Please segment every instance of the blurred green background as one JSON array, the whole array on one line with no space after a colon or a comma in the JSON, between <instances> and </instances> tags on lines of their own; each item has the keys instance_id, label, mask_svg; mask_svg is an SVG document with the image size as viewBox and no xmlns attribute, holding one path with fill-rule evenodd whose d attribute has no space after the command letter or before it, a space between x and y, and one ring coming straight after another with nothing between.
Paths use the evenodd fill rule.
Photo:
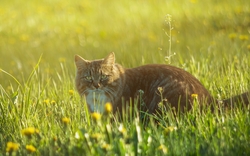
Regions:
<instances>
[{"instance_id":1,"label":"blurred green background","mask_svg":"<svg viewBox=\"0 0 250 156\"><path fill-rule=\"evenodd\" d=\"M169 43L169 39L165 32L169 32L169 27L165 21L167 13L172 16L171 23L173 29L171 33L172 37L171 42L171 53L177 53L172 58L171 64L184 68L193 73L189 68L188 64L194 60L198 64L206 64L207 71L217 70L221 67L229 66L233 63L238 63L246 73L249 68L249 62L250 58L249 54L250 48L249 36L250 30L250 5L249 0L177 0L120 0L122 1L112 0L107 1L101 0L75 0L71 1L61 0L1 0L0 5L0 68L16 77L20 81L25 81L37 63L40 57L42 57L39 67L40 74L44 79L57 77L66 70L68 75L73 82L75 70L74 63L74 55L78 54L87 59L91 59L102 58L112 51L116 53L117 62L127 67L133 67L144 64L153 63L166 63L164 57L168 55ZM3 88L13 85L13 79L0 70L0 81ZM197 74L202 81L208 81L215 79L221 74L221 71L211 73L208 80L205 72L203 74Z\"/></svg>"}]
</instances>

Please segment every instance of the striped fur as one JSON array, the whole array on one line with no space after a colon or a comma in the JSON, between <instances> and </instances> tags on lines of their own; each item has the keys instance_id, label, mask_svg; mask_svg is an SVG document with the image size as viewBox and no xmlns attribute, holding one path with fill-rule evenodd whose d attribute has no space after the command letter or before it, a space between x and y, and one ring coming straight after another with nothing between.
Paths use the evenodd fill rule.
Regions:
<instances>
[{"instance_id":1,"label":"striped fur","mask_svg":"<svg viewBox=\"0 0 250 156\"><path fill-rule=\"evenodd\" d=\"M132 99L132 101L138 97L138 92L141 91L143 92L140 103L144 104L139 108L143 111L146 111L150 113L154 113L159 110L158 105L161 102L177 109L183 110L192 108L193 99L192 94L197 94L197 99L200 103L205 104L212 103L213 99L209 92L205 88L196 78L189 73L179 68L169 65L156 64L146 65L134 68L127 69L118 64L115 63L115 57L114 53L110 53L106 58L98 60L90 61L84 59L77 55L75 57L75 62L77 69L75 82L77 91L80 95L85 97L90 111L95 111L104 112L104 104L108 102L112 103L114 110L121 110L124 104L128 104Z\"/></svg>"}]
</instances>

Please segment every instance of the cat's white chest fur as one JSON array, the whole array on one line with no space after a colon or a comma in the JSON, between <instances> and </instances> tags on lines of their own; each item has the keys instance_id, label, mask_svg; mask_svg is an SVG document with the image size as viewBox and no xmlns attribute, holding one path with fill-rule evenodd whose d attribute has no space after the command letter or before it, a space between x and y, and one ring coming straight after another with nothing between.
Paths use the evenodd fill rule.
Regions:
<instances>
[{"instance_id":1,"label":"cat's white chest fur","mask_svg":"<svg viewBox=\"0 0 250 156\"><path fill-rule=\"evenodd\" d=\"M106 103L111 102L110 98L106 95L104 91L99 89L94 89L96 90L89 90L87 94L85 94L86 101L91 112L97 112L102 113L105 111L105 107L104 109Z\"/></svg>"}]
</instances>

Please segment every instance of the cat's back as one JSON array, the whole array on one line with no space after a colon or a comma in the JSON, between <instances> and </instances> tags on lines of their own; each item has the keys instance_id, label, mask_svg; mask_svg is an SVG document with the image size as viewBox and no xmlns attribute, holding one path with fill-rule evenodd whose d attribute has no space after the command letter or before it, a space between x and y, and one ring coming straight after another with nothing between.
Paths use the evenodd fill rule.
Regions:
<instances>
[{"instance_id":1,"label":"cat's back","mask_svg":"<svg viewBox=\"0 0 250 156\"><path fill-rule=\"evenodd\" d=\"M128 81L127 82L135 91L140 89L144 91L146 96L145 95L145 100L150 100L146 102L150 106L153 111L155 106L160 101L159 97L160 93L159 92L159 88L162 88L162 93L163 97L169 101L173 106L177 106L179 101L181 105L185 105L190 102L192 94L197 94L200 100L206 98L210 99L211 97L209 93L199 80L192 75L186 71L180 68L174 66L162 64L149 64L134 68L126 69L125 72L127 76Z\"/></svg>"},{"instance_id":2,"label":"cat's back","mask_svg":"<svg viewBox=\"0 0 250 156\"><path fill-rule=\"evenodd\" d=\"M199 82L195 77L186 71L182 69L171 65L159 64L149 64L141 66L134 68L127 69L125 70L139 76L145 76L145 78L150 79L151 78L156 79L154 78L160 79L164 79L169 78L176 79L179 81L197 81Z\"/></svg>"},{"instance_id":3,"label":"cat's back","mask_svg":"<svg viewBox=\"0 0 250 156\"><path fill-rule=\"evenodd\" d=\"M130 69L131 70L133 71L134 75L135 75L143 81L143 82L147 84L145 85L150 84L151 88L153 83L155 86L160 87L165 87L166 88L171 86L176 88L177 86L177 89L191 89L195 94L195 91L200 92L206 92L207 94L207 90L205 88L197 78L192 75L188 72L180 68L171 65L159 64L147 64L149 65L145 65Z\"/></svg>"}]
</instances>

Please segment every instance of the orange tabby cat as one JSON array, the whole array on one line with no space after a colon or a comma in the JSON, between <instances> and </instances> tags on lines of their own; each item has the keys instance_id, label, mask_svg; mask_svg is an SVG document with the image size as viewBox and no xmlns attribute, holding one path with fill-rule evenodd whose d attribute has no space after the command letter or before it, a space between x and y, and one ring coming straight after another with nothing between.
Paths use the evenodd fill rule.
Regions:
<instances>
[{"instance_id":1,"label":"orange tabby cat","mask_svg":"<svg viewBox=\"0 0 250 156\"><path fill-rule=\"evenodd\" d=\"M86 60L77 55L75 57L75 62L77 69L75 82L77 91L80 95L85 97L90 111L92 112L97 111L103 113L105 103L110 102L113 106L114 110L121 110L124 104L128 104L132 99L132 103L139 93L143 92L140 102L144 105L139 106L142 111L154 113L159 109L158 105L162 100L166 106L167 104L172 107L179 108L181 111L192 108L192 103L194 99L194 95L201 104L209 104L214 100L210 94L200 82L193 76L189 73L179 68L170 65L156 64L146 65L129 69L124 68L120 65L115 63L115 57L114 53L110 53L106 58L92 61ZM248 104L249 100L247 96L248 92L243 95L243 102ZM223 102L229 103L232 99L223 100ZM240 99L241 96L233 98L233 100Z\"/></svg>"}]
</instances>

